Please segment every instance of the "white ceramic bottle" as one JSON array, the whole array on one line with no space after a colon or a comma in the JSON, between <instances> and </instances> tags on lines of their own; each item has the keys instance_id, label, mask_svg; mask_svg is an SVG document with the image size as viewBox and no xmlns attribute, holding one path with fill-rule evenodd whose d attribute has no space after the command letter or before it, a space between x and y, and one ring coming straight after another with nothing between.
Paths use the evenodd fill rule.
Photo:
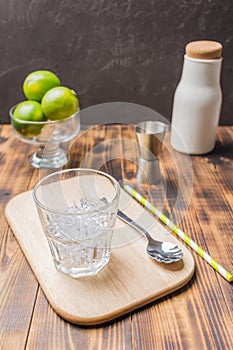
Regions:
<instances>
[{"instance_id":1,"label":"white ceramic bottle","mask_svg":"<svg viewBox=\"0 0 233 350\"><path fill-rule=\"evenodd\" d=\"M220 84L222 46L220 43L211 41L198 41L189 43L186 47L186 51L181 79L176 89L174 97L172 116L171 139L171 144L173 148L183 153L194 154L198 155L207 153L213 150L215 146L216 132L219 121L222 100L222 96Z\"/></svg>"}]
</instances>

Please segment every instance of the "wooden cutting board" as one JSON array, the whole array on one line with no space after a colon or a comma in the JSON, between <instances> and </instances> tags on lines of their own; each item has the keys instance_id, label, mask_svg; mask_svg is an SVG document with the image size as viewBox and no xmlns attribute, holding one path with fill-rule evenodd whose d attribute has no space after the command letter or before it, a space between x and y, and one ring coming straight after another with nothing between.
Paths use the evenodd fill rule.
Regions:
<instances>
[{"instance_id":1,"label":"wooden cutting board","mask_svg":"<svg viewBox=\"0 0 233 350\"><path fill-rule=\"evenodd\" d=\"M78 279L74 279L56 270L39 219L32 197L32 191L23 193L13 198L7 205L5 210L6 216L19 243L48 300L55 311L62 317L71 322L82 325L94 325L106 322L118 317L171 293L185 285L192 278L195 268L194 260L189 250L159 222L126 193L121 189L120 209L144 226L157 239L173 242L182 248L184 256L182 261L170 264L161 264L147 256L145 249L147 240L129 226L118 220L114 231L110 263L96 276Z\"/></svg>"}]
</instances>

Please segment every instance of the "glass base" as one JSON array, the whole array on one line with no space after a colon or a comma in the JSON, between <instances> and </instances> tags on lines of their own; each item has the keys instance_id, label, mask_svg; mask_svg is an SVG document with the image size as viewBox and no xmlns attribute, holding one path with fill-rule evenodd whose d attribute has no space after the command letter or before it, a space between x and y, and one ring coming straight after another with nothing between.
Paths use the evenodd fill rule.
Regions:
<instances>
[{"instance_id":1,"label":"glass base","mask_svg":"<svg viewBox=\"0 0 233 350\"><path fill-rule=\"evenodd\" d=\"M107 255L107 256L98 263L94 265L90 266L82 267L69 267L65 266L58 262L59 261L54 260L55 266L56 267L58 271L62 272L67 275L68 275L73 278L76 278L85 277L97 275L109 262L110 258L110 254Z\"/></svg>"},{"instance_id":2,"label":"glass base","mask_svg":"<svg viewBox=\"0 0 233 350\"><path fill-rule=\"evenodd\" d=\"M38 168L60 168L64 166L68 161L69 159L66 154L64 150L62 149L57 145L50 145L45 147L41 146L39 148L30 158L30 162L33 167Z\"/></svg>"}]
</instances>

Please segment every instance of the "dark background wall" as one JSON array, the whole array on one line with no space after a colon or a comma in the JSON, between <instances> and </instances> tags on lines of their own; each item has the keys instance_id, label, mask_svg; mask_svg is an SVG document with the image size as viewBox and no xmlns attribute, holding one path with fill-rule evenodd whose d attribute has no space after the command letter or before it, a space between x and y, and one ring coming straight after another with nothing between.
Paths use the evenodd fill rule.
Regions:
<instances>
[{"instance_id":1,"label":"dark background wall","mask_svg":"<svg viewBox=\"0 0 233 350\"><path fill-rule=\"evenodd\" d=\"M14 104L24 99L21 87L22 81L29 72L38 69L50 69L59 75L64 85L68 85L78 92L82 108L102 102L121 101L138 103L152 108L163 114L168 120L171 116L173 93L179 80L182 67L184 48L187 42L194 40L205 39L220 41L224 47L223 55L222 86L224 99L220 124L233 124L233 11L232 0L176 0L55 0L0 0L0 122L9 121L8 110ZM90 122L98 123L98 119Z\"/></svg>"}]
</instances>

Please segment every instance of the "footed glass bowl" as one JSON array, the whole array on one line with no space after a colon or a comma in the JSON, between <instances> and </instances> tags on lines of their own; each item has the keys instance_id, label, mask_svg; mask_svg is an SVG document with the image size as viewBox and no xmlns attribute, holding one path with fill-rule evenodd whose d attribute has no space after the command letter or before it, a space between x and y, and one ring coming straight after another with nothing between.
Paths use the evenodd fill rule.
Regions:
<instances>
[{"instance_id":1,"label":"footed glass bowl","mask_svg":"<svg viewBox=\"0 0 233 350\"><path fill-rule=\"evenodd\" d=\"M68 158L67 154L69 143L78 133L80 129L80 120L79 111L67 118L61 121L53 121L49 120L40 122L26 121L16 118L12 115L16 106L13 106L10 110L11 123L16 137L22 141L37 146L37 150L30 158L31 165L36 168L60 168L68 162Z\"/></svg>"}]
</instances>

